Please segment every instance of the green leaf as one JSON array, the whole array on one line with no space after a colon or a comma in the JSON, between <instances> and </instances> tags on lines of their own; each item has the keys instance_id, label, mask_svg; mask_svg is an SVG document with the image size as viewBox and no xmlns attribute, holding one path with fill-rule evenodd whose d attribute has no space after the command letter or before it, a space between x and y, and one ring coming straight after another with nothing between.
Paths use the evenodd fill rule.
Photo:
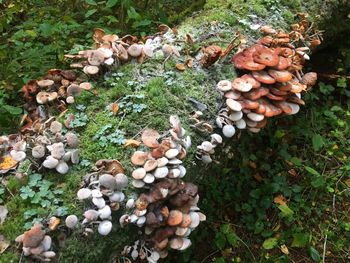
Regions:
<instances>
[{"instance_id":1,"label":"green leaf","mask_svg":"<svg viewBox=\"0 0 350 263\"><path fill-rule=\"evenodd\" d=\"M297 247L301 248L306 246L309 242L309 234L307 233L297 233L293 234L293 239L291 247Z\"/></svg>"},{"instance_id":2,"label":"green leaf","mask_svg":"<svg viewBox=\"0 0 350 263\"><path fill-rule=\"evenodd\" d=\"M2 108L12 115L18 115L22 113L22 109L18 107L16 107L9 105L2 105Z\"/></svg>"},{"instance_id":3,"label":"green leaf","mask_svg":"<svg viewBox=\"0 0 350 263\"><path fill-rule=\"evenodd\" d=\"M312 138L312 144L315 151L319 151L323 146L324 145L324 141L322 136L318 134L315 134Z\"/></svg>"},{"instance_id":4,"label":"green leaf","mask_svg":"<svg viewBox=\"0 0 350 263\"><path fill-rule=\"evenodd\" d=\"M86 3L90 5L97 5L96 1L92 0L85 0Z\"/></svg>"},{"instance_id":5,"label":"green leaf","mask_svg":"<svg viewBox=\"0 0 350 263\"><path fill-rule=\"evenodd\" d=\"M346 78L342 77L338 79L337 80L337 87L341 88L345 88L347 87L347 83Z\"/></svg>"},{"instance_id":6,"label":"green leaf","mask_svg":"<svg viewBox=\"0 0 350 263\"><path fill-rule=\"evenodd\" d=\"M284 205L279 205L277 206L281 212L283 217L288 217L293 215L294 214L293 210L289 208L286 204L282 204Z\"/></svg>"},{"instance_id":7,"label":"green leaf","mask_svg":"<svg viewBox=\"0 0 350 263\"><path fill-rule=\"evenodd\" d=\"M277 244L277 239L275 238L269 238L264 241L262 247L263 245L263 248L268 250L274 248Z\"/></svg>"},{"instance_id":8,"label":"green leaf","mask_svg":"<svg viewBox=\"0 0 350 263\"><path fill-rule=\"evenodd\" d=\"M290 160L293 164L297 166L301 166L302 163L300 159L296 157L292 157Z\"/></svg>"},{"instance_id":9,"label":"green leaf","mask_svg":"<svg viewBox=\"0 0 350 263\"><path fill-rule=\"evenodd\" d=\"M313 175L317 176L321 176L319 172L318 172L312 168L308 166L304 166L306 171Z\"/></svg>"},{"instance_id":10,"label":"green leaf","mask_svg":"<svg viewBox=\"0 0 350 263\"><path fill-rule=\"evenodd\" d=\"M311 185L315 188L318 188L324 185L325 185L325 180L322 176L318 176L311 181Z\"/></svg>"},{"instance_id":11,"label":"green leaf","mask_svg":"<svg viewBox=\"0 0 350 263\"><path fill-rule=\"evenodd\" d=\"M221 232L218 232L215 237L215 243L216 245L220 250L224 248L226 244L226 239L225 235Z\"/></svg>"},{"instance_id":12,"label":"green leaf","mask_svg":"<svg viewBox=\"0 0 350 263\"><path fill-rule=\"evenodd\" d=\"M110 8L116 5L118 1L119 0L108 0L106 4L106 7L109 8Z\"/></svg>"},{"instance_id":13,"label":"green leaf","mask_svg":"<svg viewBox=\"0 0 350 263\"><path fill-rule=\"evenodd\" d=\"M226 263L225 259L222 257L218 257L220 258L216 258L214 262L215 263Z\"/></svg>"},{"instance_id":14,"label":"green leaf","mask_svg":"<svg viewBox=\"0 0 350 263\"><path fill-rule=\"evenodd\" d=\"M314 247L310 247L309 250L310 255L313 260L313 261L318 262L320 262L321 258L319 253Z\"/></svg>"},{"instance_id":15,"label":"green leaf","mask_svg":"<svg viewBox=\"0 0 350 263\"><path fill-rule=\"evenodd\" d=\"M97 12L97 9L93 9L88 11L87 11L85 15L85 18L87 18L91 16L92 15Z\"/></svg>"},{"instance_id":16,"label":"green leaf","mask_svg":"<svg viewBox=\"0 0 350 263\"><path fill-rule=\"evenodd\" d=\"M228 242L232 247L236 245L238 240L238 236L233 232L231 232L227 234L226 237Z\"/></svg>"}]
</instances>

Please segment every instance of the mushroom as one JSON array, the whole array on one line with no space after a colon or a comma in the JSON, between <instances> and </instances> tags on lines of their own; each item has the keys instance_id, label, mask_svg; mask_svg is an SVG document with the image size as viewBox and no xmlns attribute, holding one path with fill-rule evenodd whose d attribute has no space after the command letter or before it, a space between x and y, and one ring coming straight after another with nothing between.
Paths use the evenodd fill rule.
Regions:
<instances>
[{"instance_id":1,"label":"mushroom","mask_svg":"<svg viewBox=\"0 0 350 263\"><path fill-rule=\"evenodd\" d=\"M103 236L107 235L111 232L112 228L112 223L110 221L106 220L103 221L99 224L98 229L99 234L103 235Z\"/></svg>"},{"instance_id":2,"label":"mushroom","mask_svg":"<svg viewBox=\"0 0 350 263\"><path fill-rule=\"evenodd\" d=\"M77 226L78 220L78 219L76 215L70 215L66 218L65 222L66 226L71 229L75 228L76 224Z\"/></svg>"},{"instance_id":3,"label":"mushroom","mask_svg":"<svg viewBox=\"0 0 350 263\"><path fill-rule=\"evenodd\" d=\"M127 50L128 54L133 57L138 57L142 54L143 46L143 45L136 44L132 44Z\"/></svg>"},{"instance_id":4,"label":"mushroom","mask_svg":"<svg viewBox=\"0 0 350 263\"><path fill-rule=\"evenodd\" d=\"M70 84L72 85L68 86L67 91L67 96L70 96L77 97L81 95L81 90L82 90L79 85L75 84Z\"/></svg>"},{"instance_id":5,"label":"mushroom","mask_svg":"<svg viewBox=\"0 0 350 263\"><path fill-rule=\"evenodd\" d=\"M36 145L36 146L32 148L32 156L37 159L39 159L45 156L45 147L41 145Z\"/></svg>"},{"instance_id":6,"label":"mushroom","mask_svg":"<svg viewBox=\"0 0 350 263\"><path fill-rule=\"evenodd\" d=\"M94 75L98 73L99 72L99 68L96 66L88 65L84 67L83 70L85 74L90 75Z\"/></svg>"}]
</instances>

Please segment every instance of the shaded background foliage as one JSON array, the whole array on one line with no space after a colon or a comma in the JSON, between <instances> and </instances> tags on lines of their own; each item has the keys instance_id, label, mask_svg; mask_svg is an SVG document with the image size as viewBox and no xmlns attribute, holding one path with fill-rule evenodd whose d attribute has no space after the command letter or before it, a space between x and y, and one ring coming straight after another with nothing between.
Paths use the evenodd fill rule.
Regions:
<instances>
[{"instance_id":1,"label":"shaded background foliage","mask_svg":"<svg viewBox=\"0 0 350 263\"><path fill-rule=\"evenodd\" d=\"M23 83L29 79L42 76L50 68L62 66L64 51L81 46L90 46L92 27L102 27L110 32L146 34L155 30L156 26L161 23L175 24L185 16L203 6L204 11L213 13L202 19L226 21L231 27L239 23L238 19L253 13L267 17L273 10L283 10L283 17L292 23L294 18L293 10L298 10L302 7L311 13L319 6L318 13L326 16L320 26L326 29L326 41L312 58L312 63L306 67L320 73L320 83L305 96L306 104L298 115L277 119L259 134L251 135L244 132L240 138L230 144L233 155L231 160L226 153L222 153L221 162L209 169L197 169L189 172L200 185L202 201L200 205L208 216L208 221L192 234L193 246L183 254L173 253L167 262L321 262L325 241L327 262L349 262L350 220L349 216L350 158L350 106L349 102L350 40L343 40L349 32L349 20L350 6L347 1L322 1L246 0L170 1L96 1L92 0L80 1L1 1L1 26L0 63L5 66L0 67L0 133L16 128L12 121L23 112L15 105L20 105L19 90ZM89 107L77 127L82 129L83 156L94 161L98 157L119 157L123 154L113 145L102 146L92 140L90 135L111 123L119 123L118 119L108 120L102 111L105 101L136 92L130 80L134 77L131 66L120 69L114 80L105 81L106 89L101 88L100 101L92 105L89 95L80 99ZM59 255L62 262L73 262L78 258L85 262L97 259L107 262L114 245L125 238L119 229L107 238L95 236L86 242L74 237L69 239ZM157 98L146 110L163 114L162 108L171 105L176 108L178 101L170 100L167 94L182 95L184 87L176 84L204 85L205 76L196 76L196 72L186 72L181 75L174 73L170 92L161 77L154 79L144 87L146 94ZM80 180L79 175L58 178L52 174L44 178L65 184L65 205L69 204L71 210L78 209L71 201ZM14 231L22 227L22 211L28 211L28 206L18 196L7 203L16 213L17 219L7 223L7 234L15 235ZM22 192L23 186L13 178L8 186L13 193ZM126 117L123 126L136 130L139 126ZM15 257L18 251L14 249L3 255L5 262ZM154 117L152 125L165 129L163 119ZM281 194L285 199L285 205L274 201ZM0 191L6 194L3 201L11 198L3 187ZM136 112L135 117L141 122L147 122ZM326 6L335 6L334 12L329 12ZM89 122L93 117L96 123ZM230 16L231 12L238 16Z\"/></svg>"}]
</instances>

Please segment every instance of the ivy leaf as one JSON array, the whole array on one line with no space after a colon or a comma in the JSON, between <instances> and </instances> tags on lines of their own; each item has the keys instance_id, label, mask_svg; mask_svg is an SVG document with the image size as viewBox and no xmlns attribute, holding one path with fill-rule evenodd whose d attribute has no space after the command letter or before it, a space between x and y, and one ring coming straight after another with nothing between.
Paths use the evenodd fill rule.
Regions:
<instances>
[{"instance_id":1,"label":"ivy leaf","mask_svg":"<svg viewBox=\"0 0 350 263\"><path fill-rule=\"evenodd\" d=\"M312 138L312 144L315 151L319 151L323 146L324 145L324 141L322 136L318 134L315 134Z\"/></svg>"},{"instance_id":2,"label":"ivy leaf","mask_svg":"<svg viewBox=\"0 0 350 263\"><path fill-rule=\"evenodd\" d=\"M106 7L109 8L110 8L116 5L118 1L119 0L108 0L106 4Z\"/></svg>"},{"instance_id":3,"label":"ivy leaf","mask_svg":"<svg viewBox=\"0 0 350 263\"><path fill-rule=\"evenodd\" d=\"M319 253L314 247L310 247L309 250L310 255L313 260L313 261L318 262L320 262L321 258Z\"/></svg>"},{"instance_id":4,"label":"ivy leaf","mask_svg":"<svg viewBox=\"0 0 350 263\"><path fill-rule=\"evenodd\" d=\"M277 244L277 239L275 238L269 238L264 241L262 247L263 245L263 248L268 250L274 248Z\"/></svg>"},{"instance_id":5,"label":"ivy leaf","mask_svg":"<svg viewBox=\"0 0 350 263\"><path fill-rule=\"evenodd\" d=\"M309 234L305 233L297 233L293 234L293 239L291 247L297 247L301 248L306 246L308 244L309 240Z\"/></svg>"}]
</instances>

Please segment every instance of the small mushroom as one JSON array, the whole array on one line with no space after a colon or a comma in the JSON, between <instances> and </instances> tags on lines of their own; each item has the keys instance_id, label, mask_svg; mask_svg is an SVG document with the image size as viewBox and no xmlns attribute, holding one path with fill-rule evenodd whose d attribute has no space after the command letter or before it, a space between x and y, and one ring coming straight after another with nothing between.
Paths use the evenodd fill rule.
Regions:
<instances>
[{"instance_id":1,"label":"small mushroom","mask_svg":"<svg viewBox=\"0 0 350 263\"><path fill-rule=\"evenodd\" d=\"M57 121L53 121L50 126L50 131L55 134L61 132L62 130L62 125L61 123Z\"/></svg>"},{"instance_id":2,"label":"small mushroom","mask_svg":"<svg viewBox=\"0 0 350 263\"><path fill-rule=\"evenodd\" d=\"M67 217L65 221L66 226L71 229L75 228L76 224L77 226L78 220L78 219L76 215L71 215L67 216Z\"/></svg>"},{"instance_id":3,"label":"small mushroom","mask_svg":"<svg viewBox=\"0 0 350 263\"><path fill-rule=\"evenodd\" d=\"M99 224L98 229L99 234L103 235L103 236L107 235L111 232L112 228L112 223L110 221L106 220L103 221Z\"/></svg>"},{"instance_id":4,"label":"small mushroom","mask_svg":"<svg viewBox=\"0 0 350 263\"><path fill-rule=\"evenodd\" d=\"M148 158L149 158L149 154L145 152L139 151L135 151L131 158L132 165L133 164L139 166L143 166Z\"/></svg>"},{"instance_id":5,"label":"small mushroom","mask_svg":"<svg viewBox=\"0 0 350 263\"><path fill-rule=\"evenodd\" d=\"M82 200L91 198L92 196L91 190L87 188L82 188L77 192L77 196L79 200Z\"/></svg>"},{"instance_id":6,"label":"small mushroom","mask_svg":"<svg viewBox=\"0 0 350 263\"><path fill-rule=\"evenodd\" d=\"M62 160L60 160L56 167L55 166L57 172L59 172L61 174L66 174L68 172L69 168L66 162Z\"/></svg>"},{"instance_id":7,"label":"small mushroom","mask_svg":"<svg viewBox=\"0 0 350 263\"><path fill-rule=\"evenodd\" d=\"M181 211L177 210L171 210L169 214L169 216L167 220L167 224L170 226L175 226L179 225L182 221L183 219L183 215Z\"/></svg>"},{"instance_id":8,"label":"small mushroom","mask_svg":"<svg viewBox=\"0 0 350 263\"><path fill-rule=\"evenodd\" d=\"M225 125L222 130L224 135L226 138L230 138L234 136L235 132L235 128L231 125Z\"/></svg>"},{"instance_id":9,"label":"small mushroom","mask_svg":"<svg viewBox=\"0 0 350 263\"><path fill-rule=\"evenodd\" d=\"M219 90L224 92L228 91L232 89L232 85L231 81L227 80L223 80L219 81L216 87Z\"/></svg>"},{"instance_id":10,"label":"small mushroom","mask_svg":"<svg viewBox=\"0 0 350 263\"><path fill-rule=\"evenodd\" d=\"M146 170L143 168L139 168L135 170L132 173L132 177L137 180L140 180L144 178L146 174Z\"/></svg>"},{"instance_id":11,"label":"small mushroom","mask_svg":"<svg viewBox=\"0 0 350 263\"><path fill-rule=\"evenodd\" d=\"M49 169L53 169L54 168L58 165L59 161L60 160L55 159L54 157L50 155L50 157L49 155L43 163L43 166Z\"/></svg>"},{"instance_id":12,"label":"small mushroom","mask_svg":"<svg viewBox=\"0 0 350 263\"><path fill-rule=\"evenodd\" d=\"M117 183L114 176L113 176L109 174L104 174L100 176L99 181L100 185L108 189L112 189L113 190L117 188Z\"/></svg>"},{"instance_id":13,"label":"small mushroom","mask_svg":"<svg viewBox=\"0 0 350 263\"><path fill-rule=\"evenodd\" d=\"M132 44L127 50L128 54L133 57L139 57L142 53L143 45L136 44Z\"/></svg>"},{"instance_id":14,"label":"small mushroom","mask_svg":"<svg viewBox=\"0 0 350 263\"><path fill-rule=\"evenodd\" d=\"M36 146L32 148L32 156L37 159L39 159L45 156L45 147L41 145L36 145Z\"/></svg>"},{"instance_id":15,"label":"small mushroom","mask_svg":"<svg viewBox=\"0 0 350 263\"><path fill-rule=\"evenodd\" d=\"M49 79L42 79L44 80L37 81L38 86L41 86L39 87L44 88L52 86L54 83L54 81Z\"/></svg>"},{"instance_id":16,"label":"small mushroom","mask_svg":"<svg viewBox=\"0 0 350 263\"><path fill-rule=\"evenodd\" d=\"M85 74L90 75L94 75L98 73L99 72L99 68L96 66L88 65L84 67L83 70Z\"/></svg>"},{"instance_id":17,"label":"small mushroom","mask_svg":"<svg viewBox=\"0 0 350 263\"><path fill-rule=\"evenodd\" d=\"M75 84L70 84L72 85L68 86L67 91L67 96L70 96L77 97L81 95L81 92L82 90L79 85Z\"/></svg>"},{"instance_id":18,"label":"small mushroom","mask_svg":"<svg viewBox=\"0 0 350 263\"><path fill-rule=\"evenodd\" d=\"M121 173L117 173L119 174L116 174L115 179L117 184L116 188L119 190L123 189L123 188L127 187L128 183L128 179L126 175Z\"/></svg>"}]
</instances>

